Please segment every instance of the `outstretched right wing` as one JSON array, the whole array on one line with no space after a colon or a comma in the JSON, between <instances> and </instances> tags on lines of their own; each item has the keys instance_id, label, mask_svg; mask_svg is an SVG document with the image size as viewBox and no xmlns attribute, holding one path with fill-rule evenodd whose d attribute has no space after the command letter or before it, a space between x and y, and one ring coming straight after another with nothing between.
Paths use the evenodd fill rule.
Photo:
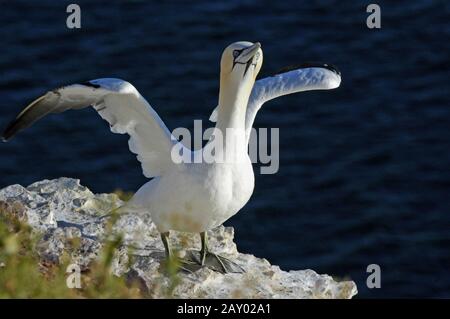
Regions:
<instances>
[{"instance_id":1,"label":"outstretched right wing","mask_svg":"<svg viewBox=\"0 0 450 319\"><path fill-rule=\"evenodd\" d=\"M256 81L253 88L248 102L246 114L246 131L247 143L250 137L250 133L257 113L263 104L273 99L281 96L304 91L315 90L324 90L333 89L339 87L341 80L340 72L335 68L330 65L324 64L305 64L282 72L273 76L264 78ZM210 121L217 122L218 111L216 107L210 117Z\"/></svg>"},{"instance_id":2,"label":"outstretched right wing","mask_svg":"<svg viewBox=\"0 0 450 319\"><path fill-rule=\"evenodd\" d=\"M7 141L20 131L28 127L41 118L50 113L58 113L70 109L80 109L92 105L99 115L109 123L112 132L122 134L126 133L130 135L129 144L130 150L137 155L137 159L141 162L143 173L146 177L152 177L159 176L172 167L171 151L173 146L178 142L171 134L156 112L130 83L119 79L105 78L67 86L48 92L34 101L21 112L8 126L2 134L3 141Z\"/></svg>"}]
</instances>

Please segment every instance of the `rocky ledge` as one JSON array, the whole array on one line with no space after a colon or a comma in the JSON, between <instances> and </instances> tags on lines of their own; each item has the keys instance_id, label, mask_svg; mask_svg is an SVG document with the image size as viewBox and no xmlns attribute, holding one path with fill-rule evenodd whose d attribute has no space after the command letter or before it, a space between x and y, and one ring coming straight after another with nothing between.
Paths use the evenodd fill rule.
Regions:
<instances>
[{"instance_id":1,"label":"rocky ledge","mask_svg":"<svg viewBox=\"0 0 450 319\"><path fill-rule=\"evenodd\" d=\"M58 263L59 258L68 248L68 241L77 237L81 247L74 253L70 253L73 263L77 263L84 270L88 269L91 262L97 257L105 239L107 218L99 218L123 203L116 194L95 194L80 184L79 180L67 178L60 178L55 180L45 180L34 183L27 187L12 185L0 190L0 207L4 211L13 207L34 230L43 234L38 250L40 258ZM272 265L266 260L247 254L239 253L233 240L234 228L221 226L209 232L210 246L213 251L233 259L247 271L242 274L221 274L204 267L194 273L180 273L178 282L171 295L177 298L350 298L358 293L354 281L337 281L328 275L320 275L311 270L282 271L278 266ZM138 216L131 214L122 214L114 224L112 231L123 235L123 245L117 249L112 265L113 274L119 276L135 276L150 293L150 297L163 298L170 280L161 271L160 264L164 259L164 249L158 233L149 216ZM171 234L171 243L183 254L183 247L200 249L198 236L178 233ZM129 257L129 247L133 247L133 255L132 262L127 262Z\"/></svg>"}]
</instances>

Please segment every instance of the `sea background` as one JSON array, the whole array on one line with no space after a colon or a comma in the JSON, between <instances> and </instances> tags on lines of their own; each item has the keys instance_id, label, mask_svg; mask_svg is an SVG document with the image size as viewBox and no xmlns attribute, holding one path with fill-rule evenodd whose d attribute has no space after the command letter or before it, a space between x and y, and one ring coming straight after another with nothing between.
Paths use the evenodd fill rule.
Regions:
<instances>
[{"instance_id":1,"label":"sea background","mask_svg":"<svg viewBox=\"0 0 450 319\"><path fill-rule=\"evenodd\" d=\"M342 73L342 84L338 90L308 92L280 98L265 105L256 118L256 127L278 127L280 131L280 170L274 175L256 175L255 191L249 203L225 224L235 228L236 241L240 250L264 258L286 270L311 268L318 272L355 280L361 297L450 297L450 120L449 95L450 1L376 1L381 6L382 29L368 30L366 23L368 1L178 1L76 1L82 8L82 29L66 29L66 6L74 1L35 1L0 1L0 127L4 126L32 99L55 87L102 77L118 77L132 82L156 110L170 129L181 127L193 128L193 119L200 119L207 125L210 113L217 103L219 79L219 58L224 47L238 40L261 41L264 52L264 64L259 77L267 76L288 65L310 61L320 61L336 65ZM110 192L116 189L136 191L146 180L135 157L128 149L126 136L111 134L106 124L91 108L47 117L9 142L0 145L0 187L18 183L24 185L40 180L66 176L76 178L95 192ZM368 264L380 264L382 279L381 289L367 289Z\"/></svg>"}]
</instances>

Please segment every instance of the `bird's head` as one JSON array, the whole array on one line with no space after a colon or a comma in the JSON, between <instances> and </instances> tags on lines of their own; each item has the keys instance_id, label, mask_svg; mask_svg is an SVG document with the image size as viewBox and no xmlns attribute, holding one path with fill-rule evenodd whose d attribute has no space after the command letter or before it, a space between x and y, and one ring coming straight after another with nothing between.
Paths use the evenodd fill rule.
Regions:
<instances>
[{"instance_id":1,"label":"bird's head","mask_svg":"<svg viewBox=\"0 0 450 319\"><path fill-rule=\"evenodd\" d=\"M258 42L254 43L245 41L239 41L241 42L236 42L230 45L224 50L221 60L221 82L229 84L234 84L235 87L243 85L252 87L257 75L261 68L263 60L263 53L261 49L261 44Z\"/></svg>"}]
</instances>

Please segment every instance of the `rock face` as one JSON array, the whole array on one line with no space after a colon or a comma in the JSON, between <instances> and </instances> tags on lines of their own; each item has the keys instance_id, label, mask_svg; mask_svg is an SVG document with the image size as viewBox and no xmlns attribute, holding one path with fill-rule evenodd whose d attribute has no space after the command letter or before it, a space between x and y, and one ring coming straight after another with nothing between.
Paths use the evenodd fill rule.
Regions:
<instances>
[{"instance_id":1,"label":"rock face","mask_svg":"<svg viewBox=\"0 0 450 319\"><path fill-rule=\"evenodd\" d=\"M83 269L88 269L90 262L96 258L104 240L105 228L107 218L99 218L121 205L122 201L114 194L94 194L77 180L68 178L60 178L55 180L44 180L33 184L25 188L19 185L12 185L0 190L0 204L4 207L20 206L22 216L33 229L44 234L38 250L41 258L57 262L59 257L65 251L68 239L79 238L80 246L76 254L72 254L72 260ZM181 273L179 282L173 291L173 296L180 298L350 298L358 293L354 281L338 282L328 275L320 275L311 270L283 271L277 266L272 265L266 260L251 255L239 253L233 240L234 234L233 228L220 226L208 233L211 251L230 257L247 271L242 274L220 274L205 267L193 273ZM164 259L164 250L159 234L149 216L139 216L131 214L122 214L114 225L113 231L122 234L125 244L115 253L112 270L116 276L135 276L149 289L153 298L164 298L169 279L160 270L160 264ZM183 246L198 250L200 245L198 236L187 234L173 233L170 239L173 246L183 253ZM128 263L128 247L133 247L133 261Z\"/></svg>"}]
</instances>

